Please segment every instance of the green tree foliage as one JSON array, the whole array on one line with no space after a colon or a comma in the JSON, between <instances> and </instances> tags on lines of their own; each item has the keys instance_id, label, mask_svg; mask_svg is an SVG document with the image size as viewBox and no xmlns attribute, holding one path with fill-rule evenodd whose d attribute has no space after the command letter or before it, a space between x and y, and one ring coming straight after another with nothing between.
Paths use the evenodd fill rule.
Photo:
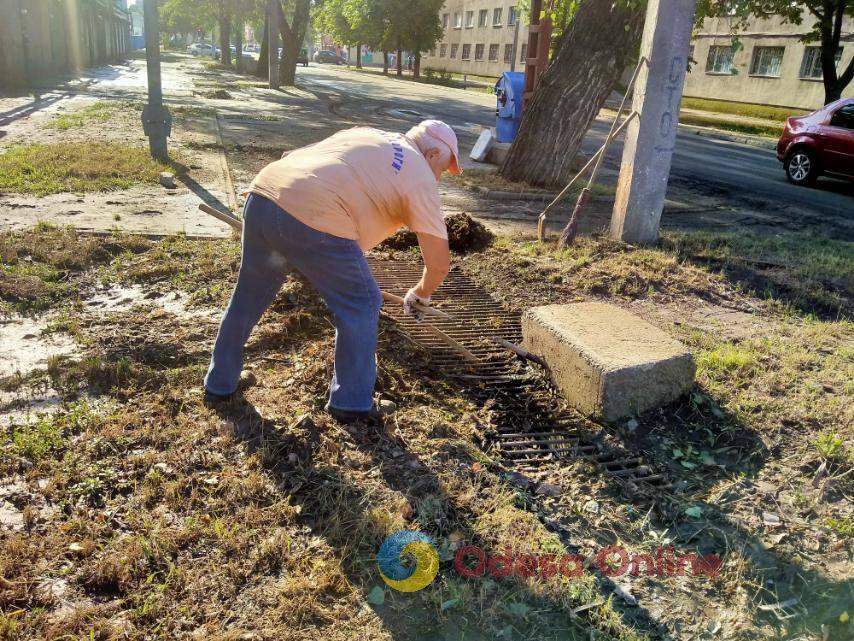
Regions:
<instances>
[{"instance_id":1,"label":"green tree foliage","mask_svg":"<svg viewBox=\"0 0 854 641\"><path fill-rule=\"evenodd\" d=\"M442 35L439 13L443 0L324 0L322 5L317 6L315 13L318 27L343 44L366 44L375 49L386 51L399 50L411 51L417 56L433 47Z\"/></svg>"},{"instance_id":2,"label":"green tree foliage","mask_svg":"<svg viewBox=\"0 0 854 641\"><path fill-rule=\"evenodd\" d=\"M843 91L854 78L854 59L843 69L837 69L836 58L841 43L844 20L854 18L854 0L699 0L697 10L698 22L707 17L733 17L733 35L753 17L767 17L774 14L782 16L786 22L798 25L806 24L811 28L803 40L820 43L822 51L822 67L826 104L839 99Z\"/></svg>"}]
</instances>

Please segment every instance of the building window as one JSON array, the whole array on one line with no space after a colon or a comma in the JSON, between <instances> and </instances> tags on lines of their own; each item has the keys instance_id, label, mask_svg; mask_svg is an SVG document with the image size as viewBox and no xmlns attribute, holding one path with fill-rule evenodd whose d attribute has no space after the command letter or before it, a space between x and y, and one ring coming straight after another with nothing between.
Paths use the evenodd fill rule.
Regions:
<instances>
[{"instance_id":1,"label":"building window","mask_svg":"<svg viewBox=\"0 0 854 641\"><path fill-rule=\"evenodd\" d=\"M443 29L447 29L449 25L449 20L450 14L448 13L444 13L442 17L442 25Z\"/></svg>"},{"instance_id":2,"label":"building window","mask_svg":"<svg viewBox=\"0 0 854 641\"><path fill-rule=\"evenodd\" d=\"M461 59L464 60L470 60L470 56L471 46L470 44L465 44L462 46L462 50Z\"/></svg>"},{"instance_id":3,"label":"building window","mask_svg":"<svg viewBox=\"0 0 854 641\"><path fill-rule=\"evenodd\" d=\"M467 11L465 17L465 24L466 28L472 28L474 25L474 11Z\"/></svg>"},{"instance_id":4,"label":"building window","mask_svg":"<svg viewBox=\"0 0 854 641\"><path fill-rule=\"evenodd\" d=\"M821 56L821 47L817 46L810 46L805 48L800 73L801 79L812 79L819 80L823 79L822 63ZM843 47L836 50L835 59L837 69L842 57Z\"/></svg>"},{"instance_id":5,"label":"building window","mask_svg":"<svg viewBox=\"0 0 854 641\"><path fill-rule=\"evenodd\" d=\"M484 48L485 48L484 44L475 44L475 61L482 61L484 54Z\"/></svg>"},{"instance_id":6,"label":"building window","mask_svg":"<svg viewBox=\"0 0 854 641\"><path fill-rule=\"evenodd\" d=\"M454 28L457 29L461 29L462 27L462 14L459 12L455 12L454 15Z\"/></svg>"},{"instance_id":7,"label":"building window","mask_svg":"<svg viewBox=\"0 0 854 641\"><path fill-rule=\"evenodd\" d=\"M442 44L440 45L439 56L443 58L446 57L447 51L447 44Z\"/></svg>"},{"instance_id":8,"label":"building window","mask_svg":"<svg viewBox=\"0 0 854 641\"><path fill-rule=\"evenodd\" d=\"M750 75L770 77L780 77L782 62L785 50L785 47L754 47Z\"/></svg>"},{"instance_id":9,"label":"building window","mask_svg":"<svg viewBox=\"0 0 854 641\"><path fill-rule=\"evenodd\" d=\"M488 10L480 10L479 14L478 27L484 27L488 26Z\"/></svg>"},{"instance_id":10,"label":"building window","mask_svg":"<svg viewBox=\"0 0 854 641\"><path fill-rule=\"evenodd\" d=\"M500 27L502 23L502 8L494 8L493 17L493 27Z\"/></svg>"},{"instance_id":11,"label":"building window","mask_svg":"<svg viewBox=\"0 0 854 641\"><path fill-rule=\"evenodd\" d=\"M450 54L450 58L452 59L457 59L458 44L452 44L451 47Z\"/></svg>"},{"instance_id":12,"label":"building window","mask_svg":"<svg viewBox=\"0 0 854 641\"><path fill-rule=\"evenodd\" d=\"M492 62L498 62L498 58L499 44L490 44L488 60Z\"/></svg>"},{"instance_id":13,"label":"building window","mask_svg":"<svg viewBox=\"0 0 854 641\"><path fill-rule=\"evenodd\" d=\"M507 44L504 48L504 63L511 64L513 57L513 45Z\"/></svg>"},{"instance_id":14,"label":"building window","mask_svg":"<svg viewBox=\"0 0 854 641\"><path fill-rule=\"evenodd\" d=\"M526 63L527 61L527 43L523 43L521 46L520 61L522 63Z\"/></svg>"},{"instance_id":15,"label":"building window","mask_svg":"<svg viewBox=\"0 0 854 641\"><path fill-rule=\"evenodd\" d=\"M517 11L515 6L510 6L508 11L508 15L507 26L514 26L517 20Z\"/></svg>"},{"instance_id":16,"label":"building window","mask_svg":"<svg viewBox=\"0 0 854 641\"><path fill-rule=\"evenodd\" d=\"M733 73L733 61L735 48L731 46L710 46L706 68L706 72L712 74L729 74Z\"/></svg>"}]
</instances>

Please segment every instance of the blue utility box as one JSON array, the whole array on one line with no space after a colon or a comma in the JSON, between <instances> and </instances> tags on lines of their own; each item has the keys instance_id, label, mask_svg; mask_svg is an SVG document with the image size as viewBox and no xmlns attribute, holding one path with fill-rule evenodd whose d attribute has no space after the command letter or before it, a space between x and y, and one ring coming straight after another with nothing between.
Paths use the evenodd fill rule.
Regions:
<instances>
[{"instance_id":1,"label":"blue utility box","mask_svg":"<svg viewBox=\"0 0 854 641\"><path fill-rule=\"evenodd\" d=\"M520 126L522 115L522 98L524 90L525 76L524 72L504 72L495 85L495 93L497 97L496 118L496 140L500 143L508 143L513 141Z\"/></svg>"}]
</instances>

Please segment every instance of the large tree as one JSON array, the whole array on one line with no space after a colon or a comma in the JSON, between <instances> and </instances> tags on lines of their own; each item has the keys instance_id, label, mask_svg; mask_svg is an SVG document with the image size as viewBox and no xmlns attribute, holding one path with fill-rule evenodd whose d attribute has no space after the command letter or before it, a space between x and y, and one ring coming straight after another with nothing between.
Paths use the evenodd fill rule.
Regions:
<instances>
[{"instance_id":1,"label":"large tree","mask_svg":"<svg viewBox=\"0 0 854 641\"><path fill-rule=\"evenodd\" d=\"M844 22L854 16L854 0L699 0L697 13L698 18L724 16L737 18L732 27L735 33L752 17L767 17L772 14L780 15L787 22L799 25L803 23L812 21L810 30L805 38L806 42L818 42L821 46L821 63L825 93L825 104L838 100L841 96L843 91L854 79L854 58L841 72L837 68L837 57L840 52Z\"/></svg>"},{"instance_id":2,"label":"large tree","mask_svg":"<svg viewBox=\"0 0 854 641\"><path fill-rule=\"evenodd\" d=\"M581 0L567 28L559 37L554 58L541 77L523 118L520 129L499 172L506 179L551 187L564 186L572 174L573 160L579 149L584 136L628 65L636 55L644 22L645 4L639 0Z\"/></svg>"},{"instance_id":3,"label":"large tree","mask_svg":"<svg viewBox=\"0 0 854 641\"><path fill-rule=\"evenodd\" d=\"M282 39L282 52L279 67L279 82L283 85L291 86L295 84L295 77L297 60L309 23L311 0L294 0L286 3L285 8L277 1L278 9L277 26Z\"/></svg>"}]
</instances>

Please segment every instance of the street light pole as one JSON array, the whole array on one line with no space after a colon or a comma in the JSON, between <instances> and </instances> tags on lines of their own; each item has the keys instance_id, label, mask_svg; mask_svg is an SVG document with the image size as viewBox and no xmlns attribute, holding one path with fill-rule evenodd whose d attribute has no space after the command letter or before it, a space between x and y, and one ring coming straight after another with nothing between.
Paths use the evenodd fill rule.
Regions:
<instances>
[{"instance_id":1,"label":"street light pole","mask_svg":"<svg viewBox=\"0 0 854 641\"><path fill-rule=\"evenodd\" d=\"M267 7L268 41L268 72L269 80L268 87L271 89L279 89L278 65L278 12L279 8L278 4L279 0L268 0Z\"/></svg>"},{"instance_id":2,"label":"street light pole","mask_svg":"<svg viewBox=\"0 0 854 641\"><path fill-rule=\"evenodd\" d=\"M150 152L152 157L163 162L168 162L167 139L171 132L172 117L168 110L163 106L162 95L159 41L160 36L159 27L159 16L157 0L144 0L144 22L148 88L148 103L144 108L142 114L142 120L144 132L149 139Z\"/></svg>"}]
</instances>

